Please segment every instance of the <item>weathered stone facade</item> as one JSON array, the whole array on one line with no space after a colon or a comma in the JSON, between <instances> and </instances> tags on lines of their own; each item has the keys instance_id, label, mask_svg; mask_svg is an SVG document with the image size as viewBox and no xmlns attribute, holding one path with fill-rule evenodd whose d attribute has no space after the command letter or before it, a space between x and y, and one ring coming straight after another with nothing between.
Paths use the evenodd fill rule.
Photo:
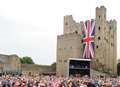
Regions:
<instances>
[{"instance_id":1,"label":"weathered stone facade","mask_svg":"<svg viewBox=\"0 0 120 87\"><path fill-rule=\"evenodd\" d=\"M63 75L67 73L65 69L67 68L67 59L70 58L76 57L77 58L82 58L82 52L81 45L83 44L80 44L80 39L81 41L80 35L75 33L69 33L71 34L67 34L59 36L58 35L57 46L58 50L57 51L57 69L56 67L57 71L57 74L59 74Z\"/></svg>"},{"instance_id":2,"label":"weathered stone facade","mask_svg":"<svg viewBox=\"0 0 120 87\"><path fill-rule=\"evenodd\" d=\"M116 67L117 63L116 65L117 61L117 22L114 20L107 21L106 18L106 8L103 6L102 5L99 9L97 6L96 11L96 26L95 41L96 46L95 49L95 58L99 60L99 62L103 64L107 70L108 69L111 73L116 73L116 69L117 65Z\"/></svg>"},{"instance_id":3,"label":"weathered stone facade","mask_svg":"<svg viewBox=\"0 0 120 87\"><path fill-rule=\"evenodd\" d=\"M115 20L106 21L106 8L103 6L102 5L99 9L97 6L96 11L96 16L95 20L96 20L95 39L95 58L92 59L94 59L100 63L98 67L102 67L104 66L106 70L109 70L111 74L112 73L114 74L116 73L117 51L117 44L116 39L117 41L117 25ZM64 17L64 31L63 35L58 35L57 38L57 58L56 71L58 75L66 75L67 62L66 62L68 58L82 58L83 50L82 44L81 42L82 38L81 21L80 23L76 23L73 19L71 15L68 15Z\"/></svg>"},{"instance_id":4,"label":"weathered stone facade","mask_svg":"<svg viewBox=\"0 0 120 87\"><path fill-rule=\"evenodd\" d=\"M22 74L30 75L34 75L39 74L37 75L44 74L55 74L55 70L56 71L54 67L55 66L49 65L44 65L30 64L22 64L21 68L22 70Z\"/></svg>"},{"instance_id":5,"label":"weathered stone facade","mask_svg":"<svg viewBox=\"0 0 120 87\"><path fill-rule=\"evenodd\" d=\"M30 64L21 64L20 59L17 55L8 55L0 54L0 75L1 73L4 74L2 73L7 74L21 74L22 73L27 75L31 74L29 75L41 74L45 73L45 74L49 73L52 74L56 74L56 63L54 63L51 65L44 65Z\"/></svg>"},{"instance_id":6,"label":"weathered stone facade","mask_svg":"<svg viewBox=\"0 0 120 87\"><path fill-rule=\"evenodd\" d=\"M16 55L8 55L0 54L0 63L1 69L0 67L1 71L0 69L1 72L0 73L20 73L21 71L21 63L19 57Z\"/></svg>"}]
</instances>

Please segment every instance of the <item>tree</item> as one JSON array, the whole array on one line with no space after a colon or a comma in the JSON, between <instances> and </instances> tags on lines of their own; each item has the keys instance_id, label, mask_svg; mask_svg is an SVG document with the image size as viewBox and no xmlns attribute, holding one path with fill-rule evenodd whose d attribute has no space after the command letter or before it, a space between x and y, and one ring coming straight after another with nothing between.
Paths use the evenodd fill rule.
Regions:
<instances>
[{"instance_id":1,"label":"tree","mask_svg":"<svg viewBox=\"0 0 120 87\"><path fill-rule=\"evenodd\" d=\"M51 64L52 69L55 71L56 71L56 62L55 62Z\"/></svg>"},{"instance_id":2,"label":"tree","mask_svg":"<svg viewBox=\"0 0 120 87\"><path fill-rule=\"evenodd\" d=\"M31 57L26 56L21 58L20 59L21 63L24 64L34 64L34 63Z\"/></svg>"}]
</instances>

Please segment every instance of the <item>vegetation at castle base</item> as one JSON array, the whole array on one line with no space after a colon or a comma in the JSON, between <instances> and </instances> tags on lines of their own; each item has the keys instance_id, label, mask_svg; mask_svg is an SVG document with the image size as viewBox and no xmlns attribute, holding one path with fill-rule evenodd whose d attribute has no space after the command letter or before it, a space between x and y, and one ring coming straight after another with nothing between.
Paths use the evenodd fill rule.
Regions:
<instances>
[{"instance_id":1,"label":"vegetation at castle base","mask_svg":"<svg viewBox=\"0 0 120 87\"><path fill-rule=\"evenodd\" d=\"M51 66L54 72L55 70L56 72L56 62L53 62L51 65Z\"/></svg>"},{"instance_id":2,"label":"vegetation at castle base","mask_svg":"<svg viewBox=\"0 0 120 87\"><path fill-rule=\"evenodd\" d=\"M21 58L20 59L21 63L24 64L34 64L34 63L31 57L26 56Z\"/></svg>"}]
</instances>

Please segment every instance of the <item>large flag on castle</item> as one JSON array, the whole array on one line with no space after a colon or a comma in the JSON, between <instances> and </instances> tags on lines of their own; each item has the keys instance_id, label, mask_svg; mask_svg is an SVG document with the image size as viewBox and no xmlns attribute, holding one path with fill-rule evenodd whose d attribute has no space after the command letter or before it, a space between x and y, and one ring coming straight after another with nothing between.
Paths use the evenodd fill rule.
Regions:
<instances>
[{"instance_id":1,"label":"large flag on castle","mask_svg":"<svg viewBox=\"0 0 120 87\"><path fill-rule=\"evenodd\" d=\"M86 22L82 22L82 37L83 51L83 58L91 59L94 58L94 46L95 46L94 42L95 28L95 23L96 25L95 20L87 20Z\"/></svg>"}]
</instances>

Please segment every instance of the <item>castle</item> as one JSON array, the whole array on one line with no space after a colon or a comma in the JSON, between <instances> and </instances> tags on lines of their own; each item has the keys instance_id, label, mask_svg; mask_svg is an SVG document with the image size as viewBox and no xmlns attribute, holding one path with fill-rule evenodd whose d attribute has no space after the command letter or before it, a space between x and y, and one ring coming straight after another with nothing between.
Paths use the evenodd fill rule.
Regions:
<instances>
[{"instance_id":1,"label":"castle","mask_svg":"<svg viewBox=\"0 0 120 87\"><path fill-rule=\"evenodd\" d=\"M21 64L20 60L18 56L14 54L15 55L8 55L0 54L0 76L3 72L5 74L9 73L13 74L12 73L16 74L20 74L21 72Z\"/></svg>"},{"instance_id":2,"label":"castle","mask_svg":"<svg viewBox=\"0 0 120 87\"><path fill-rule=\"evenodd\" d=\"M106 18L106 8L103 6L96 8L96 18L94 19L95 21L95 27L94 44L94 57L92 57L92 64L91 64L93 69L100 71L108 72L112 74L116 74L117 69L116 71L117 63L116 65L117 59L117 24L116 20L112 20L108 21ZM83 58L83 54L84 50L83 47L83 43L81 42L83 39L82 34L83 30L82 32L83 25L82 27L82 22L78 23L76 23L73 19L72 15L66 15L68 16L64 16L64 30L63 35L58 35L57 38L57 56L56 71L57 75L63 75L65 76L67 72L66 73L67 65L67 60L70 58Z\"/></svg>"}]
</instances>

